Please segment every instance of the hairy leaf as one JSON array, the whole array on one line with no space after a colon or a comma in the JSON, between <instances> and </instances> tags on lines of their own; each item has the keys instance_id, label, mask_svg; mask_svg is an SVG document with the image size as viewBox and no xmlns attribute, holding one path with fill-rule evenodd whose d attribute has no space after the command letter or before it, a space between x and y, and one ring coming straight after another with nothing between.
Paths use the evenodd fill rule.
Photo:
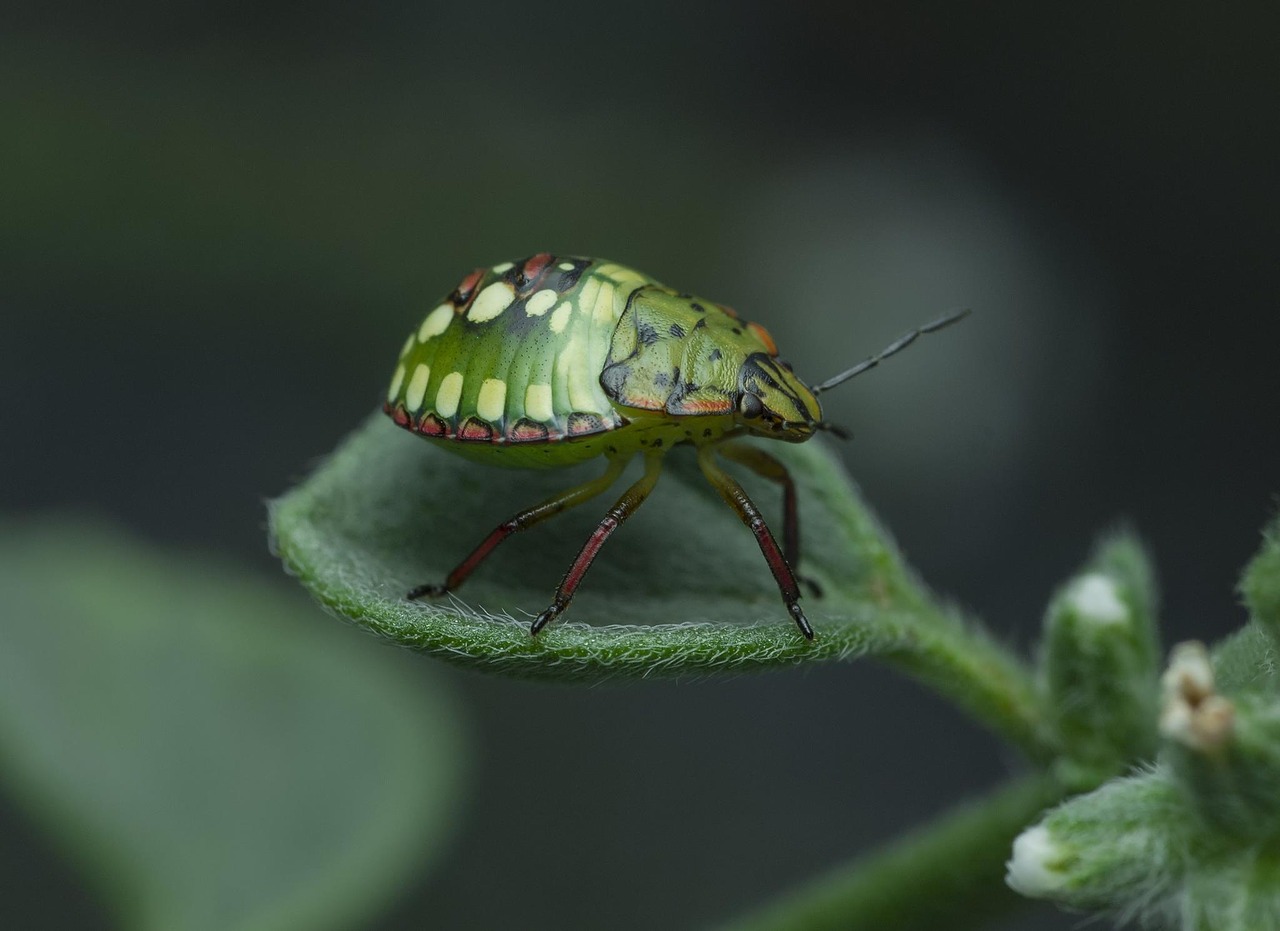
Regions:
<instances>
[{"instance_id":1,"label":"hairy leaf","mask_svg":"<svg viewBox=\"0 0 1280 931\"><path fill-rule=\"evenodd\" d=\"M674 450L654 496L602 551L566 616L567 620L531 638L528 621L549 603L554 588L615 492L503 544L455 597L425 602L406 602L405 591L423 582L438 582L492 528L518 510L597 473L601 465L541 471L495 469L457 457L398 429L378 413L303 484L271 505L271 522L276 548L288 567L325 605L392 640L452 662L518 676L586 680L617 676L677 675L753 669L874 654L889 658L954 697L1025 746L1035 746L1044 732L1029 676L1022 666L959 615L938 607L903 565L895 548L859 499L834 457L818 441L798 446L772 443L769 451L785 461L798 483L804 547L802 572L820 583L825 595L803 599L818 639L806 642L790 620L752 536L706 483L685 450ZM744 477L744 484L781 532L777 487Z\"/></svg>"}]
</instances>

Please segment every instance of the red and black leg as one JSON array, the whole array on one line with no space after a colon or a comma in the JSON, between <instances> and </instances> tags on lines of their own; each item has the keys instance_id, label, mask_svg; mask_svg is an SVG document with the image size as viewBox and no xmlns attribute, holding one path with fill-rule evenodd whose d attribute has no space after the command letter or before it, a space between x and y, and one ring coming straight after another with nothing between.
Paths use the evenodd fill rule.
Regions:
<instances>
[{"instance_id":1,"label":"red and black leg","mask_svg":"<svg viewBox=\"0 0 1280 931\"><path fill-rule=\"evenodd\" d=\"M611 459L605 472L596 478L562 492L532 507L520 512L497 527L459 564L452 570L443 584L428 584L417 587L406 594L408 599L440 596L457 589L484 560L509 536L528 529L601 494L614 484L627 465L627 459Z\"/></svg>"},{"instance_id":2,"label":"red and black leg","mask_svg":"<svg viewBox=\"0 0 1280 931\"><path fill-rule=\"evenodd\" d=\"M552 604L535 619L531 626L531 634L536 635L567 608L584 576L601 548L608 539L646 499L656 485L661 471L662 453L648 453L645 459L645 470L643 476L627 489L602 520L581 550L557 589Z\"/></svg>"},{"instance_id":3,"label":"red and black leg","mask_svg":"<svg viewBox=\"0 0 1280 931\"><path fill-rule=\"evenodd\" d=\"M799 517L795 484L785 465L773 456L757 447L742 443L729 442L720 446L719 450L724 457L745 466L758 475L780 485L783 491L783 552L788 563L795 573L800 583L806 585L815 597L822 597L822 589L815 581L800 574L800 542Z\"/></svg>"},{"instance_id":4,"label":"red and black leg","mask_svg":"<svg viewBox=\"0 0 1280 931\"><path fill-rule=\"evenodd\" d=\"M760 512L736 480L722 469L715 459L716 448L713 444L698 448L698 463L704 475L753 533L780 590L784 603L803 635L812 641L814 632L798 602L801 595L796 576Z\"/></svg>"}]
</instances>

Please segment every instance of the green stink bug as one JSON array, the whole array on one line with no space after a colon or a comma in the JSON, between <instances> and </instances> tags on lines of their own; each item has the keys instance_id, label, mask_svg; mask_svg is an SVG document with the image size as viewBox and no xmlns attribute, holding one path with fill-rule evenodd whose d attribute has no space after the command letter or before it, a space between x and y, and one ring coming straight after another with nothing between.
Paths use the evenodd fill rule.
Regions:
<instances>
[{"instance_id":1,"label":"green stink bug","mask_svg":"<svg viewBox=\"0 0 1280 931\"><path fill-rule=\"evenodd\" d=\"M634 270L606 261L541 253L524 260L474 270L425 318L404 344L383 408L397 424L473 460L518 468L553 468L604 456L608 463L603 474L519 513L499 525L439 584L422 585L406 597L438 596L457 589L504 539L607 491L637 454L644 456L644 472L605 515L561 581L552 602L531 624L534 635L564 611L605 540L638 508L656 485L665 453L674 445L693 444L701 471L754 534L791 616L807 639L815 635L798 601L799 524L794 484L784 465L766 452L731 440L751 435L802 443L820 430L843 432L824 421L816 395L869 369L917 339L965 316L964 310L910 331L874 356L818 385L807 386L779 356L772 338L762 326L741 320L732 309L667 287ZM757 507L717 460L717 453L780 485L784 491L783 544L780 548Z\"/></svg>"}]
</instances>

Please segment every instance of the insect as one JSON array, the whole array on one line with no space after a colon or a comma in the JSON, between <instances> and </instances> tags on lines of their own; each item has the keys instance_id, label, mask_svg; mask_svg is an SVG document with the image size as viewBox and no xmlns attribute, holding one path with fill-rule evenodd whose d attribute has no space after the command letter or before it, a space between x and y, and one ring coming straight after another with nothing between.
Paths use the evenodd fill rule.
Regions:
<instances>
[{"instance_id":1,"label":"insect","mask_svg":"<svg viewBox=\"0 0 1280 931\"><path fill-rule=\"evenodd\" d=\"M395 423L455 453L483 463L520 468L557 468L604 456L605 472L512 516L493 530L440 582L408 591L409 600L456 591L503 540L608 491L635 456L643 457L643 473L608 510L563 577L550 604L530 625L533 636L564 612L604 543L648 497L657 483L665 455L676 445L693 445L704 476L754 534L789 613L806 639L815 634L799 602L801 592L796 572L801 554L795 484L784 465L765 451L734 440L748 435L801 443L821 430L847 435L823 419L817 395L869 369L919 338L961 319L968 311L958 311L906 333L879 353L818 385L805 384L782 359L769 332L725 306L671 289L635 270L604 260L539 253L521 261L474 269L422 321L403 346L384 407ZM719 463L722 456L781 486L784 506L781 547L741 485Z\"/></svg>"}]
</instances>

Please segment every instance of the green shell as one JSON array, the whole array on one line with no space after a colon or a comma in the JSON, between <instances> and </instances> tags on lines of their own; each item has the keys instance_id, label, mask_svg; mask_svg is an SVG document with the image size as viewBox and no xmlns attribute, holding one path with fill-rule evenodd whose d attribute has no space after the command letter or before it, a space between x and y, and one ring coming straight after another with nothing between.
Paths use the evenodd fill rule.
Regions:
<instances>
[{"instance_id":1,"label":"green shell","mask_svg":"<svg viewBox=\"0 0 1280 931\"><path fill-rule=\"evenodd\" d=\"M690 416L730 421L700 425L699 436L713 437L731 428L745 373L757 370L748 360L777 354L769 335L759 326L739 320L733 310L687 294L678 294L645 275L612 262L542 253L520 262L476 269L428 314L404 343L384 406L398 424L467 457L509 467L556 467L606 453L617 455L663 438L642 433ZM628 427L636 419L644 421L644 429Z\"/></svg>"},{"instance_id":2,"label":"green shell","mask_svg":"<svg viewBox=\"0 0 1280 931\"><path fill-rule=\"evenodd\" d=\"M740 391L740 375L744 361L753 354L776 355L772 340L761 327L742 321L730 309L696 297L659 288L647 288L637 293L619 324L600 378L607 394L620 405L682 417L728 414L735 410Z\"/></svg>"},{"instance_id":3,"label":"green shell","mask_svg":"<svg viewBox=\"0 0 1280 931\"><path fill-rule=\"evenodd\" d=\"M551 442L588 436L617 428L623 421L598 381L616 328L632 293L654 280L616 264L598 260L540 255L519 264L506 263L473 272L426 316L404 345L387 397L387 410L398 423L426 436L465 442L514 444Z\"/></svg>"}]
</instances>

